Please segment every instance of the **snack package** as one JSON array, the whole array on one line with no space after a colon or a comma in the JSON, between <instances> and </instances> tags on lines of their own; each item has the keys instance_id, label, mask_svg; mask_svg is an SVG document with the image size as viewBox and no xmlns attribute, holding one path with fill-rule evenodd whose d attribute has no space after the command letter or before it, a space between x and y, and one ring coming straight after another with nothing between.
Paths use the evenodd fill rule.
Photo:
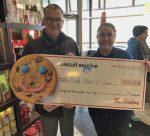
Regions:
<instances>
[{"instance_id":1,"label":"snack package","mask_svg":"<svg viewBox=\"0 0 150 136\"><path fill-rule=\"evenodd\" d=\"M7 70L4 74L4 71L1 75L0 73L0 91L1 97L0 98L0 102L4 102L9 100L13 97L11 97L11 93L8 82Z\"/></svg>"}]
</instances>

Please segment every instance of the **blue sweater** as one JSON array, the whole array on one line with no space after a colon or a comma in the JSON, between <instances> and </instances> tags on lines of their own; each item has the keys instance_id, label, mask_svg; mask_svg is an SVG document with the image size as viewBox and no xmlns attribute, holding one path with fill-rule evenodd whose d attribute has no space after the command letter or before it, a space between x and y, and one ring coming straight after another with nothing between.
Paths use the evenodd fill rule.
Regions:
<instances>
[{"instance_id":1,"label":"blue sweater","mask_svg":"<svg viewBox=\"0 0 150 136\"><path fill-rule=\"evenodd\" d=\"M113 58L126 59L130 59L131 58L127 52L121 49L113 47L112 51L108 56L104 56L98 51L101 49L99 49L95 52L96 53L91 56L95 57L100 57L109 58Z\"/></svg>"},{"instance_id":2,"label":"blue sweater","mask_svg":"<svg viewBox=\"0 0 150 136\"><path fill-rule=\"evenodd\" d=\"M144 50L143 46L141 46L141 43L135 38L133 37L129 39L127 43L128 45L127 51L131 57L132 59L139 60L143 60L143 58L141 50L142 48Z\"/></svg>"}]
</instances>

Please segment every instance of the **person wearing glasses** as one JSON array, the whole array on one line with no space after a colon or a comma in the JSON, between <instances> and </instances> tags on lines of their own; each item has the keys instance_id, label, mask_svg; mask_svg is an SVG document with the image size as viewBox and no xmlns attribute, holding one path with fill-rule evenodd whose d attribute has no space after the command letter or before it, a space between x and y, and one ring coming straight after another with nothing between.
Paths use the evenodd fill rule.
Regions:
<instances>
[{"instance_id":1,"label":"person wearing glasses","mask_svg":"<svg viewBox=\"0 0 150 136\"><path fill-rule=\"evenodd\" d=\"M63 12L61 8L58 5L54 4L50 4L45 8L44 13L43 26L46 26L45 27L42 31L42 35L39 37L28 42L24 48L23 52L23 56L29 54L45 54L64 55L74 55L79 56L79 50L77 45L75 41L70 37L65 35L61 30L63 26L64 22L63 17ZM74 134L74 113L75 109L72 105L68 104L66 104L62 106L46 104L42 105L38 104L35 105L35 110L41 115L42 127L43 132L43 136L56 136L57 134L58 126L58 122L59 124L61 136L73 136Z\"/></svg>"}]
</instances>

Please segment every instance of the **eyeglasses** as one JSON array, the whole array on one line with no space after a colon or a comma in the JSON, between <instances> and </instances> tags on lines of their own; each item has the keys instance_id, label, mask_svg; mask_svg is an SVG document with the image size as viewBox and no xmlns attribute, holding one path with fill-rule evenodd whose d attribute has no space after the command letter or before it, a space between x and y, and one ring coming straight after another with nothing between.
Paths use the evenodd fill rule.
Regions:
<instances>
[{"instance_id":1,"label":"eyeglasses","mask_svg":"<svg viewBox=\"0 0 150 136\"><path fill-rule=\"evenodd\" d=\"M57 18L47 17L45 20L50 23L54 23L55 22L59 24L63 23L65 21L63 19L59 18Z\"/></svg>"},{"instance_id":2,"label":"eyeglasses","mask_svg":"<svg viewBox=\"0 0 150 136\"><path fill-rule=\"evenodd\" d=\"M105 37L105 36L109 37L113 37L114 34L112 33L99 33L98 36L101 37Z\"/></svg>"}]
</instances>

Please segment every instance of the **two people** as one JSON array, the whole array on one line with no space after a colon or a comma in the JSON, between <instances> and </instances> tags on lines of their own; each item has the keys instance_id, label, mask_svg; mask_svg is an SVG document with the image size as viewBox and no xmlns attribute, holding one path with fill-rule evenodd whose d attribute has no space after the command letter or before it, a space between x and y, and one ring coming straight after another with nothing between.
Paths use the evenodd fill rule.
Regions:
<instances>
[{"instance_id":1,"label":"two people","mask_svg":"<svg viewBox=\"0 0 150 136\"><path fill-rule=\"evenodd\" d=\"M44 54L65 55L75 55L79 56L79 50L77 45L73 39L65 35L61 30L64 22L63 19L63 11L58 5L54 4L50 4L45 8L44 13L43 25L46 27L43 29L42 34L39 38L32 40L24 47L23 55L32 54ZM68 104L62 106L50 105L46 104L42 105L35 104L35 110L41 114L42 123L43 129L43 136L56 136L59 122L60 126L60 132L62 136L73 136L74 120L74 112L75 108ZM89 113L91 117L98 136L124 136L128 127L131 115L131 111L125 110L98 109L93 108L89 108ZM94 57L117 58L126 59L130 59L129 54L125 51L114 47L114 44L116 36L116 30L113 24L108 23L104 23L97 29L97 40L99 47L97 51L93 56ZM150 65L147 61L149 68L150 70Z\"/></svg>"}]
</instances>

